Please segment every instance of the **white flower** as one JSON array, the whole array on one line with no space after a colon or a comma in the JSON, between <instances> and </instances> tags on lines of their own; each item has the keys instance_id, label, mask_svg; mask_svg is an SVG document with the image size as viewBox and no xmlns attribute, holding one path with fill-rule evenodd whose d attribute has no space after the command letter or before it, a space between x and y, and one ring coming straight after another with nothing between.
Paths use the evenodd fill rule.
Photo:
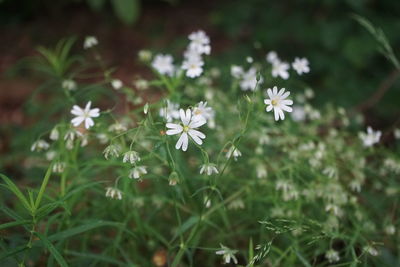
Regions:
<instances>
[{"instance_id":1,"label":"white flower","mask_svg":"<svg viewBox=\"0 0 400 267\"><path fill-rule=\"evenodd\" d=\"M232 64L230 71L232 76L237 79L241 78L244 73L244 71L242 67L241 66L233 65Z\"/></svg>"},{"instance_id":2,"label":"white flower","mask_svg":"<svg viewBox=\"0 0 400 267\"><path fill-rule=\"evenodd\" d=\"M379 254L377 250L375 250L377 249L371 246L372 245L368 245L364 247L363 250L367 253L368 253L372 256L377 256Z\"/></svg>"},{"instance_id":3,"label":"white flower","mask_svg":"<svg viewBox=\"0 0 400 267\"><path fill-rule=\"evenodd\" d=\"M190 109L187 109L186 112L181 108L179 112L180 114L181 124L169 123L166 124L166 127L170 129L166 131L166 135L173 135L180 134L180 137L177 142L175 148L178 149L182 148L183 151L186 151L188 146L189 135L193 141L199 145L203 143L202 138L203 140L206 136L201 132L195 129L205 124L206 122L202 116L192 116L192 113Z\"/></svg>"},{"instance_id":4,"label":"white flower","mask_svg":"<svg viewBox=\"0 0 400 267\"><path fill-rule=\"evenodd\" d=\"M386 234L391 235L395 234L396 230L395 226L392 224L388 224L390 225L385 226L384 230Z\"/></svg>"},{"instance_id":5,"label":"white flower","mask_svg":"<svg viewBox=\"0 0 400 267\"><path fill-rule=\"evenodd\" d=\"M233 250L221 244L220 243L221 249L221 250L216 251L217 256L218 255L222 255L225 264L230 263L231 260L231 258L236 265L238 263L238 261L234 254L238 253L237 252L237 250Z\"/></svg>"},{"instance_id":6,"label":"white flower","mask_svg":"<svg viewBox=\"0 0 400 267\"><path fill-rule=\"evenodd\" d=\"M207 102L200 101L193 109L193 116L200 116L206 120L206 121L211 120L213 119L215 115L215 111L210 107L207 107Z\"/></svg>"},{"instance_id":7,"label":"white flower","mask_svg":"<svg viewBox=\"0 0 400 267\"><path fill-rule=\"evenodd\" d=\"M241 83L240 81L240 86L243 91L249 90L253 91L256 90L257 80L257 69L253 67L248 70L248 71L243 73ZM260 84L263 82L262 77L258 83Z\"/></svg>"},{"instance_id":8,"label":"white flower","mask_svg":"<svg viewBox=\"0 0 400 267\"><path fill-rule=\"evenodd\" d=\"M283 79L288 79L289 77L288 69L290 68L289 64L285 62L275 61L272 66L272 75L273 77L277 77L279 76Z\"/></svg>"},{"instance_id":9,"label":"white flower","mask_svg":"<svg viewBox=\"0 0 400 267\"><path fill-rule=\"evenodd\" d=\"M46 153L45 155L47 160L50 161L51 161L57 156L57 152L52 150L47 152Z\"/></svg>"},{"instance_id":10,"label":"white flower","mask_svg":"<svg viewBox=\"0 0 400 267\"><path fill-rule=\"evenodd\" d=\"M226 158L230 159L233 155L235 161L236 161L238 157L242 156L241 152L233 145L232 145L226 154Z\"/></svg>"},{"instance_id":11,"label":"white flower","mask_svg":"<svg viewBox=\"0 0 400 267\"><path fill-rule=\"evenodd\" d=\"M381 131L375 131L369 126L367 129L367 133L361 132L359 134L359 138L362 140L364 147L370 147L379 142L381 137L382 133Z\"/></svg>"},{"instance_id":12,"label":"white flower","mask_svg":"<svg viewBox=\"0 0 400 267\"><path fill-rule=\"evenodd\" d=\"M285 99L290 95L290 91L285 92L285 88L280 89L279 92L276 86L274 86L272 90L268 87L267 92L269 99L265 99L264 102L267 106L265 111L269 112L274 109L274 113L275 121L278 121L279 119L283 120L285 117L283 110L284 111L288 112L292 112L292 107L288 107L293 104L293 100Z\"/></svg>"},{"instance_id":13,"label":"white flower","mask_svg":"<svg viewBox=\"0 0 400 267\"><path fill-rule=\"evenodd\" d=\"M106 193L105 196L110 198L115 199L121 200L122 198L122 193L119 189L111 187L107 187L106 189Z\"/></svg>"},{"instance_id":14,"label":"white flower","mask_svg":"<svg viewBox=\"0 0 400 267\"><path fill-rule=\"evenodd\" d=\"M204 63L203 60L199 57L188 57L182 64L182 69L186 70L186 76L190 78L194 78L199 76L202 74L203 70L202 65L203 67Z\"/></svg>"},{"instance_id":15,"label":"white flower","mask_svg":"<svg viewBox=\"0 0 400 267\"><path fill-rule=\"evenodd\" d=\"M135 164L135 163L140 161L141 159L139 155L136 151L129 151L125 153L123 157L123 162L125 163L130 162L131 164Z\"/></svg>"},{"instance_id":16,"label":"white flower","mask_svg":"<svg viewBox=\"0 0 400 267\"><path fill-rule=\"evenodd\" d=\"M336 251L332 249L328 250L325 254L325 257L328 259L329 263L339 262L338 261L340 260L339 253Z\"/></svg>"},{"instance_id":17,"label":"white flower","mask_svg":"<svg viewBox=\"0 0 400 267\"><path fill-rule=\"evenodd\" d=\"M165 118L167 122L171 122L174 119L178 119L180 118L179 109L179 104L171 102L168 100L165 102L167 103L166 107L162 107L159 111L159 115L164 118Z\"/></svg>"},{"instance_id":18,"label":"white flower","mask_svg":"<svg viewBox=\"0 0 400 267\"><path fill-rule=\"evenodd\" d=\"M122 88L123 84L121 80L117 79L113 79L111 82L111 86L116 90L118 90Z\"/></svg>"},{"instance_id":19,"label":"white flower","mask_svg":"<svg viewBox=\"0 0 400 267\"><path fill-rule=\"evenodd\" d=\"M72 91L77 89L77 85L76 82L70 79L69 79L62 81L62 88Z\"/></svg>"},{"instance_id":20,"label":"white flower","mask_svg":"<svg viewBox=\"0 0 400 267\"><path fill-rule=\"evenodd\" d=\"M394 136L396 139L400 139L400 129L399 128L395 128L397 129L394 129Z\"/></svg>"},{"instance_id":21,"label":"white flower","mask_svg":"<svg viewBox=\"0 0 400 267\"><path fill-rule=\"evenodd\" d=\"M200 169L200 174L206 173L209 176L213 174L213 173L217 174L219 173L217 167L216 169L216 165L211 163L207 163L209 164L203 164Z\"/></svg>"},{"instance_id":22,"label":"white flower","mask_svg":"<svg viewBox=\"0 0 400 267\"><path fill-rule=\"evenodd\" d=\"M64 172L66 165L66 163L64 162L58 162L54 163L54 164L52 168L52 171L55 173L60 173Z\"/></svg>"},{"instance_id":23,"label":"white flower","mask_svg":"<svg viewBox=\"0 0 400 267\"><path fill-rule=\"evenodd\" d=\"M174 72L173 57L170 55L157 54L151 64L153 68L161 74L163 75L167 74L166 75L172 76Z\"/></svg>"},{"instance_id":24,"label":"white flower","mask_svg":"<svg viewBox=\"0 0 400 267\"><path fill-rule=\"evenodd\" d=\"M71 123L76 127L80 125L83 121L85 124L85 128L88 129L94 125L94 122L92 118L97 117L99 117L99 108L97 108L91 109L91 101L89 101L84 109L76 105L74 105L71 111L71 114L75 115L76 117L71 120Z\"/></svg>"},{"instance_id":25,"label":"white flower","mask_svg":"<svg viewBox=\"0 0 400 267\"><path fill-rule=\"evenodd\" d=\"M256 174L257 178L266 178L268 173L267 170L263 164L258 164L256 167Z\"/></svg>"},{"instance_id":26,"label":"white flower","mask_svg":"<svg viewBox=\"0 0 400 267\"><path fill-rule=\"evenodd\" d=\"M293 112L291 114L293 120L296 121L304 121L306 118L306 112L304 107L300 106L293 106Z\"/></svg>"},{"instance_id":27,"label":"white flower","mask_svg":"<svg viewBox=\"0 0 400 267\"><path fill-rule=\"evenodd\" d=\"M147 174L147 171L145 166L138 166L131 169L131 170L129 174L129 178L139 179L143 174Z\"/></svg>"},{"instance_id":28,"label":"white flower","mask_svg":"<svg viewBox=\"0 0 400 267\"><path fill-rule=\"evenodd\" d=\"M280 59L278 57L277 53L274 51L270 51L266 56L267 63L268 62L272 64L273 64L280 61Z\"/></svg>"},{"instance_id":29,"label":"white flower","mask_svg":"<svg viewBox=\"0 0 400 267\"><path fill-rule=\"evenodd\" d=\"M122 133L127 131L128 129L126 125L122 123L118 122L117 122L113 124L108 127L108 131L116 133Z\"/></svg>"},{"instance_id":30,"label":"white flower","mask_svg":"<svg viewBox=\"0 0 400 267\"><path fill-rule=\"evenodd\" d=\"M228 205L228 209L233 210L237 210L246 208L245 207L245 205L242 199L236 199L234 200L230 203Z\"/></svg>"},{"instance_id":31,"label":"white flower","mask_svg":"<svg viewBox=\"0 0 400 267\"><path fill-rule=\"evenodd\" d=\"M117 157L115 158L119 157L120 150L118 146L114 145L111 145L107 146L103 152L104 155L107 160L111 157Z\"/></svg>"},{"instance_id":32,"label":"white flower","mask_svg":"<svg viewBox=\"0 0 400 267\"><path fill-rule=\"evenodd\" d=\"M251 64L252 62L253 64L253 60L254 61L252 57L248 56L247 58L246 56L246 61Z\"/></svg>"},{"instance_id":33,"label":"white flower","mask_svg":"<svg viewBox=\"0 0 400 267\"><path fill-rule=\"evenodd\" d=\"M59 132L57 128L58 127L55 127L51 130L49 138L54 141L58 140L59 138Z\"/></svg>"},{"instance_id":34,"label":"white flower","mask_svg":"<svg viewBox=\"0 0 400 267\"><path fill-rule=\"evenodd\" d=\"M87 36L84 41L84 46L83 44L84 49L88 49L92 47L97 45L98 43L98 39L97 41L96 37L92 36Z\"/></svg>"},{"instance_id":35,"label":"white flower","mask_svg":"<svg viewBox=\"0 0 400 267\"><path fill-rule=\"evenodd\" d=\"M47 150L50 146L47 142L41 139L38 140L32 144L31 149L31 151L40 151Z\"/></svg>"},{"instance_id":36,"label":"white flower","mask_svg":"<svg viewBox=\"0 0 400 267\"><path fill-rule=\"evenodd\" d=\"M209 44L210 44L210 40L208 36L206 35L204 31L199 30L199 31L191 33L189 36L189 40L191 40L190 44L189 45L189 49L192 50L196 51L199 54L210 54L211 48Z\"/></svg>"},{"instance_id":37,"label":"white flower","mask_svg":"<svg viewBox=\"0 0 400 267\"><path fill-rule=\"evenodd\" d=\"M302 75L304 73L308 73L310 70L309 65L309 61L305 58L297 58L297 56L292 64L293 69L300 75Z\"/></svg>"}]
</instances>

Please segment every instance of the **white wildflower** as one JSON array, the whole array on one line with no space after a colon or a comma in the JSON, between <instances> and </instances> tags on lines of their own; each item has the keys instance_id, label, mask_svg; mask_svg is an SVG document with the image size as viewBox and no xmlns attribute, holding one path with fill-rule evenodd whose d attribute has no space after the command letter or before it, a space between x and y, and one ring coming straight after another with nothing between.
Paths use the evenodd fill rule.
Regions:
<instances>
[{"instance_id":1,"label":"white wildflower","mask_svg":"<svg viewBox=\"0 0 400 267\"><path fill-rule=\"evenodd\" d=\"M104 155L107 160L112 157L116 157L115 158L119 157L120 151L119 147L115 145L111 145L107 146L103 152Z\"/></svg>"},{"instance_id":2,"label":"white wildflower","mask_svg":"<svg viewBox=\"0 0 400 267\"><path fill-rule=\"evenodd\" d=\"M83 44L84 49L88 49L97 45L98 43L98 41L96 37L92 36L87 36L84 41L84 46Z\"/></svg>"},{"instance_id":3,"label":"white wildflower","mask_svg":"<svg viewBox=\"0 0 400 267\"><path fill-rule=\"evenodd\" d=\"M230 159L233 155L234 160L236 161L238 157L242 156L241 152L233 145L232 145L226 154L226 158Z\"/></svg>"},{"instance_id":4,"label":"white wildflower","mask_svg":"<svg viewBox=\"0 0 400 267\"><path fill-rule=\"evenodd\" d=\"M204 63L201 57L188 57L182 64L182 69L186 70L186 76L190 78L194 78L199 76L202 74L203 70L202 65L203 67Z\"/></svg>"},{"instance_id":5,"label":"white wildflower","mask_svg":"<svg viewBox=\"0 0 400 267\"><path fill-rule=\"evenodd\" d=\"M257 81L257 69L253 67L248 70L248 71L243 73L242 78L240 84L241 89L244 91L251 90L251 91L255 91L257 88L256 89ZM258 83L259 84L261 84L263 81L262 77Z\"/></svg>"},{"instance_id":6,"label":"white wildflower","mask_svg":"<svg viewBox=\"0 0 400 267\"><path fill-rule=\"evenodd\" d=\"M122 88L123 86L123 82L121 80L117 79L113 79L111 82L111 86L116 90L118 90Z\"/></svg>"},{"instance_id":7,"label":"white wildflower","mask_svg":"<svg viewBox=\"0 0 400 267\"><path fill-rule=\"evenodd\" d=\"M68 90L72 91L77 89L77 85L75 81L71 79L67 79L62 82L62 88Z\"/></svg>"},{"instance_id":8,"label":"white wildflower","mask_svg":"<svg viewBox=\"0 0 400 267\"><path fill-rule=\"evenodd\" d=\"M119 189L112 187L108 187L106 188L106 192L105 196L109 198L121 200L122 198L122 193Z\"/></svg>"},{"instance_id":9,"label":"white wildflower","mask_svg":"<svg viewBox=\"0 0 400 267\"><path fill-rule=\"evenodd\" d=\"M201 132L195 129L205 124L207 122L200 116L192 116L192 113L190 109L187 109L186 112L181 108L179 112L180 114L181 124L171 123L166 123L166 127L170 129L166 131L166 135L175 135L180 134L180 137L177 142L175 148L177 149L181 149L186 152L189 140L189 135L193 141L199 145L203 143L202 138L203 140L206 136Z\"/></svg>"},{"instance_id":10,"label":"white wildflower","mask_svg":"<svg viewBox=\"0 0 400 267\"><path fill-rule=\"evenodd\" d=\"M66 165L66 163L64 162L58 162L54 163L52 167L52 171L55 173L60 173L64 172Z\"/></svg>"},{"instance_id":11,"label":"white wildflower","mask_svg":"<svg viewBox=\"0 0 400 267\"><path fill-rule=\"evenodd\" d=\"M379 254L377 250L373 246L369 245L366 246L362 249L367 253L368 253L372 256L377 256Z\"/></svg>"},{"instance_id":12,"label":"white wildflower","mask_svg":"<svg viewBox=\"0 0 400 267\"><path fill-rule=\"evenodd\" d=\"M285 62L275 61L272 66L272 76L274 77L278 77L278 76L285 80L289 78L289 74L288 71L290 67L288 63Z\"/></svg>"},{"instance_id":13,"label":"white wildflower","mask_svg":"<svg viewBox=\"0 0 400 267\"><path fill-rule=\"evenodd\" d=\"M230 72L232 76L233 77L237 79L241 78L244 73L244 71L242 67L241 66L233 65L232 64L230 71Z\"/></svg>"},{"instance_id":14,"label":"white wildflower","mask_svg":"<svg viewBox=\"0 0 400 267\"><path fill-rule=\"evenodd\" d=\"M49 143L48 143L44 140L40 139L36 141L32 144L31 149L31 151L41 151L46 150L50 147Z\"/></svg>"},{"instance_id":15,"label":"white wildflower","mask_svg":"<svg viewBox=\"0 0 400 267\"><path fill-rule=\"evenodd\" d=\"M175 69L173 63L173 57L170 55L157 54L151 64L153 68L161 74L163 75L167 75L172 76L174 72Z\"/></svg>"},{"instance_id":16,"label":"white wildflower","mask_svg":"<svg viewBox=\"0 0 400 267\"><path fill-rule=\"evenodd\" d=\"M217 256L218 255L222 255L224 263L226 264L231 262L231 258L236 265L238 263L238 261L234 254L238 253L237 252L237 250L233 250L221 244L220 243L221 249L221 250L216 251Z\"/></svg>"},{"instance_id":17,"label":"white wildflower","mask_svg":"<svg viewBox=\"0 0 400 267\"><path fill-rule=\"evenodd\" d=\"M297 58L297 56L292 64L293 69L300 75L302 75L304 73L308 73L310 70L309 65L309 61L305 58Z\"/></svg>"},{"instance_id":18,"label":"white wildflower","mask_svg":"<svg viewBox=\"0 0 400 267\"><path fill-rule=\"evenodd\" d=\"M367 128L367 133L361 132L359 134L359 138L362 140L364 147L370 147L379 142L381 137L382 133L381 131L375 131L370 127Z\"/></svg>"},{"instance_id":19,"label":"white wildflower","mask_svg":"<svg viewBox=\"0 0 400 267\"><path fill-rule=\"evenodd\" d=\"M283 110L284 111L288 112L292 112L292 108L288 106L293 104L293 100L285 99L290 95L290 91L285 92L285 88L280 89L279 92L276 86L274 86L272 90L268 87L267 92L269 99L265 99L264 102L267 106L266 111L269 112L272 110L274 111L274 116L276 121L280 120L279 119L283 120L285 117Z\"/></svg>"},{"instance_id":20,"label":"white wildflower","mask_svg":"<svg viewBox=\"0 0 400 267\"><path fill-rule=\"evenodd\" d=\"M325 253L325 256L329 262L330 263L338 262L340 259L339 254L336 250L330 249Z\"/></svg>"},{"instance_id":21,"label":"white wildflower","mask_svg":"<svg viewBox=\"0 0 400 267\"><path fill-rule=\"evenodd\" d=\"M147 171L145 166L138 166L131 169L131 170L129 174L129 178L139 179L143 174L147 174Z\"/></svg>"},{"instance_id":22,"label":"white wildflower","mask_svg":"<svg viewBox=\"0 0 400 267\"><path fill-rule=\"evenodd\" d=\"M49 137L51 140L55 141L59 139L59 132L57 128L58 127L54 127L51 131Z\"/></svg>"},{"instance_id":23,"label":"white wildflower","mask_svg":"<svg viewBox=\"0 0 400 267\"><path fill-rule=\"evenodd\" d=\"M191 41L189 45L189 49L192 50L196 51L199 54L205 54L209 55L211 51L210 43L210 39L209 38L204 31L199 30L199 31L191 33L189 36L189 40Z\"/></svg>"},{"instance_id":24,"label":"white wildflower","mask_svg":"<svg viewBox=\"0 0 400 267\"><path fill-rule=\"evenodd\" d=\"M208 121L213 119L215 115L215 112L211 107L207 106L207 102L200 101L193 109L193 116L201 116L204 120Z\"/></svg>"},{"instance_id":25,"label":"white wildflower","mask_svg":"<svg viewBox=\"0 0 400 267\"><path fill-rule=\"evenodd\" d=\"M129 151L125 153L123 157L123 162L126 163L128 162L132 164L136 164L135 163L140 161L141 159L139 155L136 151Z\"/></svg>"},{"instance_id":26,"label":"white wildflower","mask_svg":"<svg viewBox=\"0 0 400 267\"><path fill-rule=\"evenodd\" d=\"M280 62L280 60L276 52L274 51L270 51L266 56L267 63L268 62L272 64L279 62Z\"/></svg>"},{"instance_id":27,"label":"white wildflower","mask_svg":"<svg viewBox=\"0 0 400 267\"><path fill-rule=\"evenodd\" d=\"M94 122L92 118L98 117L100 116L99 112L100 112L99 108L97 108L91 109L91 101L89 101L85 107L84 109L76 105L74 105L71 111L71 114L75 115L75 118L72 119L71 122L75 127L79 126L80 124L84 122L85 128L88 129L94 125Z\"/></svg>"},{"instance_id":28,"label":"white wildflower","mask_svg":"<svg viewBox=\"0 0 400 267\"><path fill-rule=\"evenodd\" d=\"M165 118L167 122L171 122L174 119L178 119L180 118L179 109L179 104L171 102L168 99L166 102L166 106L161 108L159 111L159 115L164 118Z\"/></svg>"},{"instance_id":29,"label":"white wildflower","mask_svg":"<svg viewBox=\"0 0 400 267\"><path fill-rule=\"evenodd\" d=\"M200 169L200 174L206 173L209 176L213 174L213 173L217 174L219 173L218 169L217 169L215 164L209 163L205 164L203 164Z\"/></svg>"}]
</instances>

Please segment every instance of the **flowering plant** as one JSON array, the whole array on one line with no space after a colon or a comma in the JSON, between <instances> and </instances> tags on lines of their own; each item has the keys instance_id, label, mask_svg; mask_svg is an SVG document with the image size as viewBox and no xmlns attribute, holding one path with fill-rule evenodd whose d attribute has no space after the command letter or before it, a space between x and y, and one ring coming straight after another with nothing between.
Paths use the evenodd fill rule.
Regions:
<instances>
[{"instance_id":1,"label":"flowering plant","mask_svg":"<svg viewBox=\"0 0 400 267\"><path fill-rule=\"evenodd\" d=\"M138 58L154 72L152 80L140 78L132 82L118 80L101 62L104 80L89 86L67 74L58 80L58 86L68 98L58 123L34 142L31 148L35 157L48 159L47 171L39 190L30 190L27 198L7 176L2 176L7 188L11 190L22 204L18 209L23 215L4 210L15 222L1 225L0 229L22 224L28 237L19 241L20 247L3 257L13 256L20 265L35 257L35 248L47 247L50 254L48 262L56 261L61 265L84 263L122 265L191 266L216 266L223 263L245 266L287 266L339 264L356 265L361 262L378 264L384 261L380 253L395 256L398 239L396 208L399 189L400 159L390 150L380 145L382 133L369 128L365 134L361 115L350 114L343 108L330 105L319 108L312 105L314 91L300 79L311 72L312 66L306 58L295 58L291 64L280 59L274 50L261 59L249 57L240 65L233 65L226 69L212 68L206 59L212 55L210 39L204 31L191 32L181 64L169 54L155 54L143 49ZM119 112L113 98L98 98L98 92L124 96L128 107L125 112ZM92 36L84 42L84 48L96 54L95 60L102 60L96 49L100 42ZM156 91L158 101L149 101L146 95Z\"/></svg>"}]
</instances>

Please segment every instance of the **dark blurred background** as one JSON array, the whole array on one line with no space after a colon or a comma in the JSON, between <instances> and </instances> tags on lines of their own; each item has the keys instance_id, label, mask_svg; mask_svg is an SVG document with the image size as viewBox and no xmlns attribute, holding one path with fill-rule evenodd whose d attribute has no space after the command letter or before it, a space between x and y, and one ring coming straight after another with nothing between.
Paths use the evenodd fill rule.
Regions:
<instances>
[{"instance_id":1,"label":"dark blurred background","mask_svg":"<svg viewBox=\"0 0 400 267\"><path fill-rule=\"evenodd\" d=\"M87 35L95 35L100 43L99 48L108 65L117 67L115 76L126 82L136 75L146 74L146 69L137 62L137 53L141 48L161 52L170 52L180 56L188 35L191 31L203 29L210 35L212 43L211 63L229 72L230 63L243 64L246 56L253 56L257 61L265 60L265 54L271 50L276 50L282 59L291 60L296 56L307 57L311 63L311 73L303 78L316 92L315 106L322 106L328 102L350 109L362 106L374 93L383 91L377 102L360 110L366 115L367 123L377 128L390 127L400 116L400 86L399 73L390 62L377 52L377 40L350 16L355 13L366 18L384 31L396 54L400 55L400 0L294 0L290 1L276 0L221 0L215 1L174 0L168 1L151 0L0 0L0 70L2 74L0 82L0 154L4 155L19 144L12 144L10 136L30 125L30 118L23 105L42 80L33 73L14 67L23 58L37 54L36 48L40 45L53 47L62 37L75 36L79 39L74 49L82 53L82 40Z\"/></svg>"}]
</instances>

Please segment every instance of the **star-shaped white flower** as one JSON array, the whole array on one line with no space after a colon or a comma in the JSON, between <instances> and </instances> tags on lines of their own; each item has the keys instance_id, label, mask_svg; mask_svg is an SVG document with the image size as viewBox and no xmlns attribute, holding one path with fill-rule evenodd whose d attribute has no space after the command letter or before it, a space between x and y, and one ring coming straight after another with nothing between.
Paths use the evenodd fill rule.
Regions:
<instances>
[{"instance_id":1,"label":"star-shaped white flower","mask_svg":"<svg viewBox=\"0 0 400 267\"><path fill-rule=\"evenodd\" d=\"M278 76L285 80L289 78L289 74L288 71L290 67L288 63L285 62L275 61L272 66L272 76L274 77L278 77Z\"/></svg>"},{"instance_id":2,"label":"star-shaped white flower","mask_svg":"<svg viewBox=\"0 0 400 267\"><path fill-rule=\"evenodd\" d=\"M305 58L297 58L297 56L292 64L293 69L300 75L302 75L304 73L308 73L310 70L309 65L309 61Z\"/></svg>"},{"instance_id":3,"label":"star-shaped white flower","mask_svg":"<svg viewBox=\"0 0 400 267\"><path fill-rule=\"evenodd\" d=\"M291 107L288 107L293 104L293 100L285 99L290 95L290 91L285 92L285 88L280 89L279 92L276 86L274 86L272 90L268 87L267 92L269 99L265 99L264 102L267 106L265 111L269 112L274 109L274 116L276 121L280 120L278 119L284 120L285 116L283 111L289 112L293 112Z\"/></svg>"},{"instance_id":4,"label":"star-shaped white flower","mask_svg":"<svg viewBox=\"0 0 400 267\"><path fill-rule=\"evenodd\" d=\"M257 69L253 67L248 70L248 71L243 73L241 83L240 81L240 86L243 91L249 90L254 91L258 88L256 88L257 82ZM258 84L261 84L263 81L262 77L260 77Z\"/></svg>"},{"instance_id":5,"label":"star-shaped white flower","mask_svg":"<svg viewBox=\"0 0 400 267\"><path fill-rule=\"evenodd\" d=\"M95 108L91 109L91 101L89 101L84 109L76 105L74 105L71 111L71 114L75 115L75 118L72 119L71 122L75 127L79 126L82 122L84 122L85 128L88 129L94 125L94 122L92 118L99 117L100 113L99 115L100 110L99 108Z\"/></svg>"},{"instance_id":6,"label":"star-shaped white flower","mask_svg":"<svg viewBox=\"0 0 400 267\"><path fill-rule=\"evenodd\" d=\"M166 75L172 76L174 72L173 58L171 55L167 55L159 54L157 55L156 55L151 65L156 70L161 74L163 75L167 74Z\"/></svg>"},{"instance_id":7,"label":"star-shaped white flower","mask_svg":"<svg viewBox=\"0 0 400 267\"><path fill-rule=\"evenodd\" d=\"M202 74L203 70L202 65L203 67L204 63L201 57L191 56L192 57L188 57L182 64L182 69L186 70L186 76L192 78L194 78L199 76Z\"/></svg>"},{"instance_id":8,"label":"star-shaped white flower","mask_svg":"<svg viewBox=\"0 0 400 267\"><path fill-rule=\"evenodd\" d=\"M207 106L207 102L200 101L193 109L193 116L202 116L206 121L211 120L215 117L215 112L212 107Z\"/></svg>"},{"instance_id":9,"label":"star-shaped white flower","mask_svg":"<svg viewBox=\"0 0 400 267\"><path fill-rule=\"evenodd\" d=\"M280 60L276 52L274 51L270 51L266 56L267 63L268 62L272 64L276 63L274 62L279 62Z\"/></svg>"},{"instance_id":10,"label":"star-shaped white flower","mask_svg":"<svg viewBox=\"0 0 400 267\"><path fill-rule=\"evenodd\" d=\"M381 137L382 133L381 131L375 131L369 126L367 129L367 133L361 132L360 131L359 136L363 143L364 147L370 147L379 142Z\"/></svg>"},{"instance_id":11,"label":"star-shaped white flower","mask_svg":"<svg viewBox=\"0 0 400 267\"><path fill-rule=\"evenodd\" d=\"M176 144L175 149L181 149L186 152L188 145L189 135L193 141L200 145L204 142L201 140L206 137L203 133L195 129L205 124L206 122L203 117L199 116L192 116L192 111L188 108L185 113L184 109L180 109L179 113L180 113L181 124L171 123L166 123L166 127L170 129L166 131L166 135L174 135L181 134Z\"/></svg>"},{"instance_id":12,"label":"star-shaped white flower","mask_svg":"<svg viewBox=\"0 0 400 267\"><path fill-rule=\"evenodd\" d=\"M221 244L220 243L221 249L221 250L216 251L217 256L218 255L222 255L223 257L224 263L230 263L231 260L231 258L236 265L238 263L238 261L234 254L235 254L239 251L235 250L233 250Z\"/></svg>"}]
</instances>

